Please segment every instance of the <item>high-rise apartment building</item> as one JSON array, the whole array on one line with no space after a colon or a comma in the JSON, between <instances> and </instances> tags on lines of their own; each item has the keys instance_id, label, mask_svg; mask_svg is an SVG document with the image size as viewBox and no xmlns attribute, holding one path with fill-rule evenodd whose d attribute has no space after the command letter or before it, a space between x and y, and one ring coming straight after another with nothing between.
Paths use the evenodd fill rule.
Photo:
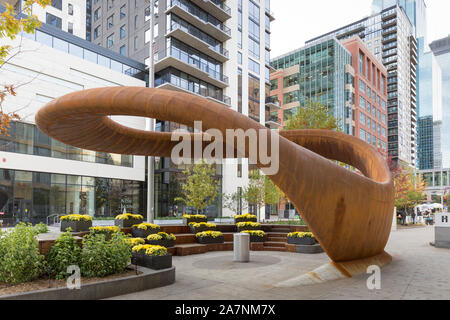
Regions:
<instances>
[{"instance_id":1,"label":"high-rise apartment building","mask_svg":"<svg viewBox=\"0 0 450 320\"><path fill-rule=\"evenodd\" d=\"M417 79L418 47L415 30L403 8L395 5L371 16L308 41L306 45L313 44L335 37L340 40L358 36L363 40L371 52L381 61L387 70L388 118L388 150L390 156L395 160L400 160L415 167L417 159Z\"/></svg>"},{"instance_id":2,"label":"high-rise apartment building","mask_svg":"<svg viewBox=\"0 0 450 320\"><path fill-rule=\"evenodd\" d=\"M263 124L272 125L270 116L278 106L268 99L270 83L270 24L274 17L270 10L270 0L160 0L154 1L154 18L151 17L150 2L142 0L93 0L91 38L93 42L136 60L149 65L151 31L154 37L154 67L156 88L187 92L211 99L246 115ZM156 159L155 170L155 214L162 217L181 213L180 204L175 203L174 198L179 197L180 183L183 178L180 167L175 166L169 159ZM248 183L248 168L247 161L229 161L218 167L217 174L222 182L222 193L228 194L238 192ZM228 210L223 211L219 198L217 203L208 208L205 212L209 217L226 216L234 213ZM168 131L178 128L175 124L157 121L156 129ZM153 19L153 29L149 26Z\"/></svg>"},{"instance_id":3,"label":"high-rise apartment building","mask_svg":"<svg viewBox=\"0 0 450 320\"><path fill-rule=\"evenodd\" d=\"M448 37L434 41L430 45L431 49L433 52L440 67L442 74L442 113L442 157L443 161L442 166L445 168L450 168L450 35Z\"/></svg>"},{"instance_id":4,"label":"high-rise apartment building","mask_svg":"<svg viewBox=\"0 0 450 320\"><path fill-rule=\"evenodd\" d=\"M50 4L43 8L37 4L34 4L32 13L42 22L53 26L59 29L84 39L86 38L87 28L87 1L91 0L52 0ZM12 5L17 13L21 12L24 0L1 0L0 3L2 5L8 4Z\"/></svg>"}]
</instances>

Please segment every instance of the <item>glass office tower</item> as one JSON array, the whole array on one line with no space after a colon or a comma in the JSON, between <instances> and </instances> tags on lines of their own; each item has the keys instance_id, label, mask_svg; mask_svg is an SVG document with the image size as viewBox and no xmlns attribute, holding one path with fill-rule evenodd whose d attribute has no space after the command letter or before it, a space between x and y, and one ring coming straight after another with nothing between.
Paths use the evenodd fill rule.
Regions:
<instances>
[{"instance_id":1,"label":"glass office tower","mask_svg":"<svg viewBox=\"0 0 450 320\"><path fill-rule=\"evenodd\" d=\"M293 104L294 108L288 108L284 110L284 119L297 111L299 107L306 105L308 99L315 100L328 107L334 116L339 122L342 130L349 134L353 134L344 126L345 120L351 116L345 109L346 100L352 97L346 97L345 87L346 75L346 65L351 65L352 58L350 52L336 39L333 39L310 45L276 58L272 60L271 64L274 69L286 69L299 64L299 72L289 76L284 79L284 88L294 88L283 95L283 105L288 105Z\"/></svg>"},{"instance_id":2,"label":"glass office tower","mask_svg":"<svg viewBox=\"0 0 450 320\"><path fill-rule=\"evenodd\" d=\"M432 50L441 69L442 75L442 142L443 164L443 168L450 168L450 36L430 43L431 50Z\"/></svg>"}]
</instances>

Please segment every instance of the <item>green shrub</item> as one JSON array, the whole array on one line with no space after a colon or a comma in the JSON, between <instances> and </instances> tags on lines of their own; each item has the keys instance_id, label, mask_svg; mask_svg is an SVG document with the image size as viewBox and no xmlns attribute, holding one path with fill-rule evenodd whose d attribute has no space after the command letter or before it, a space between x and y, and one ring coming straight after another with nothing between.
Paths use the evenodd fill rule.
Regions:
<instances>
[{"instance_id":1,"label":"green shrub","mask_svg":"<svg viewBox=\"0 0 450 320\"><path fill-rule=\"evenodd\" d=\"M16 284L33 280L40 276L45 269L44 257L39 252L37 239L35 238L36 230L32 226L21 223L9 232L3 234L0 240L0 282L10 284Z\"/></svg>"},{"instance_id":2,"label":"green shrub","mask_svg":"<svg viewBox=\"0 0 450 320\"><path fill-rule=\"evenodd\" d=\"M131 258L131 253L129 249L129 246L125 240L125 235L120 232L111 234L111 240L107 241L105 239L105 235L101 234L91 234L84 237L81 253L81 275L88 277L102 277L121 272L128 266Z\"/></svg>"},{"instance_id":3,"label":"green shrub","mask_svg":"<svg viewBox=\"0 0 450 320\"><path fill-rule=\"evenodd\" d=\"M60 236L55 242L55 243L47 255L47 261L48 265L49 275L57 279L63 279L71 275L67 271L67 267L71 265L80 265L81 253L81 249L76 240L69 231L60 235Z\"/></svg>"},{"instance_id":4,"label":"green shrub","mask_svg":"<svg viewBox=\"0 0 450 320\"><path fill-rule=\"evenodd\" d=\"M43 223L38 223L40 224L36 224L34 227L36 231L36 234L41 234L48 233L49 231L49 230L47 225Z\"/></svg>"}]
</instances>

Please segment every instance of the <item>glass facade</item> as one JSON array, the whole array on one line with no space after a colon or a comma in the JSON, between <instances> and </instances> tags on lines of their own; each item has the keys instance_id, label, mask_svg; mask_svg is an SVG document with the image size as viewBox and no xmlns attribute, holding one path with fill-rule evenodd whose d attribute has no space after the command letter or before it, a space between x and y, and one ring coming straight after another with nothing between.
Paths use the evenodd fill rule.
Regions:
<instances>
[{"instance_id":1,"label":"glass facade","mask_svg":"<svg viewBox=\"0 0 450 320\"><path fill-rule=\"evenodd\" d=\"M351 54L344 48L340 42L334 39L311 45L273 60L271 64L275 69L286 69L296 65L300 65L300 72L283 80L285 84L299 84L299 90L285 94L284 99L285 104L299 101L299 106L305 106L309 99L315 100L328 107L334 116L339 122L342 130L345 130L344 125L346 117L351 115L346 115L345 104L348 98L351 104L352 97L345 94L345 88L346 78L345 65L352 65L351 58ZM296 110L286 110L284 117L286 119L288 115Z\"/></svg>"},{"instance_id":2,"label":"glass facade","mask_svg":"<svg viewBox=\"0 0 450 320\"><path fill-rule=\"evenodd\" d=\"M433 147L433 116L427 116L425 117L420 117L418 123L418 165L420 170L428 170L434 168Z\"/></svg>"},{"instance_id":3,"label":"glass facade","mask_svg":"<svg viewBox=\"0 0 450 320\"><path fill-rule=\"evenodd\" d=\"M40 131L36 125L20 122L11 122L11 126L8 130L8 135L0 135L0 151L17 153L62 159L82 161L128 167L133 167L133 156L104 153L86 150L66 145L49 137Z\"/></svg>"},{"instance_id":4,"label":"glass facade","mask_svg":"<svg viewBox=\"0 0 450 320\"><path fill-rule=\"evenodd\" d=\"M113 217L125 211L132 213L145 215L143 186L144 182L92 177L87 177L14 170L0 169L0 187L9 193L9 201L2 210L3 214L1 218L4 226L13 225L21 221L33 223L46 222L48 216L53 215L78 214L87 214L93 217Z\"/></svg>"}]
</instances>

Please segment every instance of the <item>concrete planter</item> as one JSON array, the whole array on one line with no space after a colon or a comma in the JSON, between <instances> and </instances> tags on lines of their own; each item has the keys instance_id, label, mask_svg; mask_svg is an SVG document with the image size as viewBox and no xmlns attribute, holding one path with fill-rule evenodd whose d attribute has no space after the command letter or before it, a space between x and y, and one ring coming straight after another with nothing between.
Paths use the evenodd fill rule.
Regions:
<instances>
[{"instance_id":1,"label":"concrete planter","mask_svg":"<svg viewBox=\"0 0 450 320\"><path fill-rule=\"evenodd\" d=\"M262 226L256 227L247 226L245 227L237 227L238 232L247 231L255 231L262 230Z\"/></svg>"},{"instance_id":2,"label":"concrete planter","mask_svg":"<svg viewBox=\"0 0 450 320\"><path fill-rule=\"evenodd\" d=\"M242 222L257 222L257 218L235 218L234 220L235 224Z\"/></svg>"},{"instance_id":3,"label":"concrete planter","mask_svg":"<svg viewBox=\"0 0 450 320\"><path fill-rule=\"evenodd\" d=\"M71 227L71 232L86 232L90 231L89 227L92 227L92 221L75 221L61 220L61 229L60 227L61 232L65 232L67 228Z\"/></svg>"},{"instance_id":4,"label":"concrete planter","mask_svg":"<svg viewBox=\"0 0 450 320\"><path fill-rule=\"evenodd\" d=\"M157 270L168 269L172 267L172 256L173 255L169 254L165 256L154 256L144 255L143 261L143 265L142 266L153 270Z\"/></svg>"},{"instance_id":5,"label":"concrete planter","mask_svg":"<svg viewBox=\"0 0 450 320\"><path fill-rule=\"evenodd\" d=\"M116 219L115 222L115 226L117 226L123 228L130 228L134 225L140 224L143 223L143 219L134 219L120 220Z\"/></svg>"},{"instance_id":6,"label":"concrete planter","mask_svg":"<svg viewBox=\"0 0 450 320\"><path fill-rule=\"evenodd\" d=\"M302 238L294 237L288 237L287 240L288 244L303 245L313 245L317 244L317 242L315 238L307 237Z\"/></svg>"},{"instance_id":7,"label":"concrete planter","mask_svg":"<svg viewBox=\"0 0 450 320\"><path fill-rule=\"evenodd\" d=\"M258 243L265 242L266 237L264 236L265 237L261 237L254 235L250 235L250 242Z\"/></svg>"},{"instance_id":8,"label":"concrete planter","mask_svg":"<svg viewBox=\"0 0 450 320\"><path fill-rule=\"evenodd\" d=\"M225 237L221 236L216 238L211 237L207 237L197 238L198 243L203 244L219 244L224 243L224 238Z\"/></svg>"},{"instance_id":9,"label":"concrete planter","mask_svg":"<svg viewBox=\"0 0 450 320\"><path fill-rule=\"evenodd\" d=\"M132 235L133 237L142 238L146 239L150 234L155 234L159 232L160 230L160 228L155 229L151 228L147 228L147 230L136 228L138 227L133 227L132 231Z\"/></svg>"},{"instance_id":10,"label":"concrete planter","mask_svg":"<svg viewBox=\"0 0 450 320\"><path fill-rule=\"evenodd\" d=\"M193 223L191 222L198 223L205 222L205 223L207 222L207 218L191 218L189 219L183 218L183 224L189 226L189 223Z\"/></svg>"},{"instance_id":11,"label":"concrete planter","mask_svg":"<svg viewBox=\"0 0 450 320\"><path fill-rule=\"evenodd\" d=\"M162 246L167 248L172 247L174 247L174 240L146 240L146 243L152 245L157 245Z\"/></svg>"},{"instance_id":12,"label":"concrete planter","mask_svg":"<svg viewBox=\"0 0 450 320\"><path fill-rule=\"evenodd\" d=\"M206 227L208 226L194 227L190 226L191 233L196 234L200 232L211 231L215 231L216 229L216 227Z\"/></svg>"}]
</instances>

